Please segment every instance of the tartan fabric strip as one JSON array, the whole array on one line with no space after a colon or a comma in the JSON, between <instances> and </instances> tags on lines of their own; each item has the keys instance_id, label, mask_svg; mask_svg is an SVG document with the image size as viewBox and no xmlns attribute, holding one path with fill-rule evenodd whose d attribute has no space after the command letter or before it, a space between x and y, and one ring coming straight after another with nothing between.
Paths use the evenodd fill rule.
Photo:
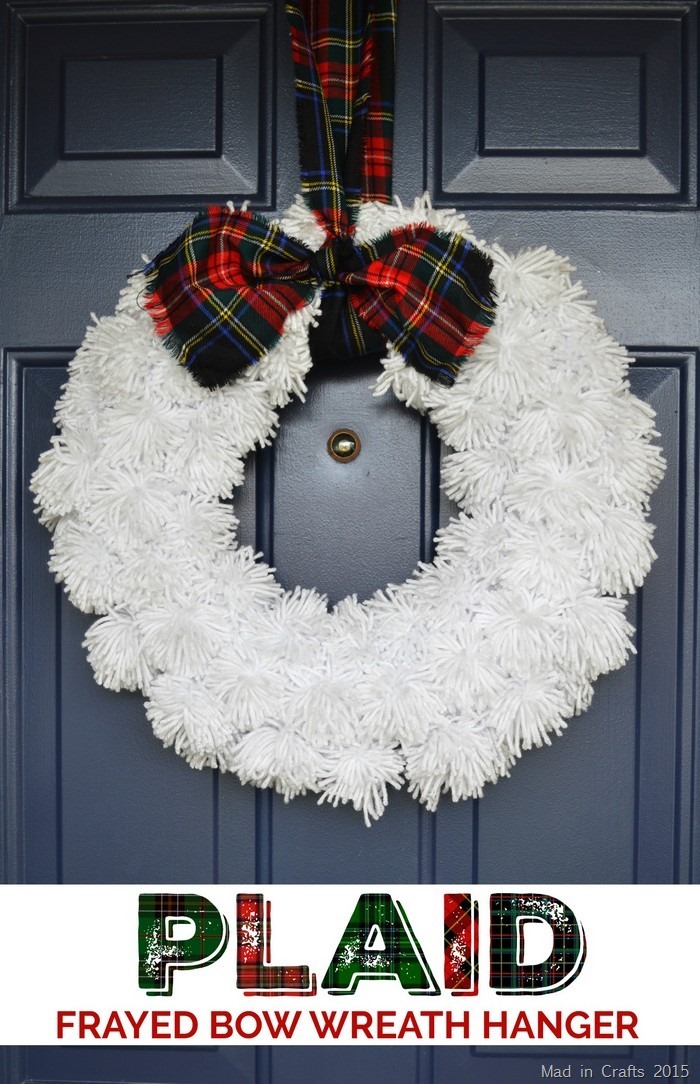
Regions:
<instances>
[{"instance_id":1,"label":"tartan fabric strip","mask_svg":"<svg viewBox=\"0 0 700 1084\"><path fill-rule=\"evenodd\" d=\"M259 215L246 211L231 211L225 207L210 207L146 267L146 305L167 345L203 386L220 386L232 380L238 371L259 361L280 338L287 317L313 299L317 284L309 274L309 250Z\"/></svg>"},{"instance_id":2,"label":"tartan fabric strip","mask_svg":"<svg viewBox=\"0 0 700 1084\"><path fill-rule=\"evenodd\" d=\"M147 267L146 304L167 344L201 384L217 387L231 380L245 366L259 362L281 336L287 316L306 305L320 288L339 303L338 328L333 332L340 348L350 357L371 353L387 338L411 365L440 383L453 384L461 359L471 353L495 318L490 259L458 234L444 234L425 224L392 231L373 243L355 244L349 236L334 238L315 253L285 234L279 227L250 212L213 207L195 219L191 226Z\"/></svg>"},{"instance_id":3,"label":"tartan fabric strip","mask_svg":"<svg viewBox=\"0 0 700 1084\"><path fill-rule=\"evenodd\" d=\"M490 278L491 260L459 234L442 234L427 225L396 230L372 244L361 246L364 252L373 252L373 257L360 273L351 272L342 280L349 288L350 302L362 320L387 338L410 364L440 383L452 385L459 368L459 359L471 353L495 319L494 294Z\"/></svg>"},{"instance_id":4,"label":"tartan fabric strip","mask_svg":"<svg viewBox=\"0 0 700 1084\"><path fill-rule=\"evenodd\" d=\"M397 0L375 4L372 16L372 50L370 63L369 92L365 125L362 190L364 199L389 203L392 197L394 98L395 66L395 36L397 12Z\"/></svg>"},{"instance_id":5,"label":"tartan fabric strip","mask_svg":"<svg viewBox=\"0 0 700 1084\"><path fill-rule=\"evenodd\" d=\"M329 236L352 232L354 217L362 198L389 202L391 198L393 134L394 52L396 0L302 0L286 5L292 45L300 150L302 191Z\"/></svg>"}]
</instances>

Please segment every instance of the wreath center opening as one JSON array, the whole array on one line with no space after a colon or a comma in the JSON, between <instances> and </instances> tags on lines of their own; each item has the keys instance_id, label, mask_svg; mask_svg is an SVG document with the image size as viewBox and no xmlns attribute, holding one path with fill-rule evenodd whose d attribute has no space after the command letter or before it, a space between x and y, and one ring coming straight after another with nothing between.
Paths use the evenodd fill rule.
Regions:
<instances>
[{"instance_id":1,"label":"wreath center opening","mask_svg":"<svg viewBox=\"0 0 700 1084\"><path fill-rule=\"evenodd\" d=\"M315 365L309 374L306 402L295 400L280 412L280 425L275 441L246 464L246 479L236 504L240 518L240 540L257 548L276 570L276 579L288 590L296 586L314 588L326 596L331 607L350 594L364 600L389 584L406 581L420 561L431 561L440 508L439 479L439 439L429 420L398 402L394 396L373 397L371 387L382 369L377 355L326 365ZM358 435L362 451L346 463L327 454L330 436L348 428Z\"/></svg>"}]
</instances>

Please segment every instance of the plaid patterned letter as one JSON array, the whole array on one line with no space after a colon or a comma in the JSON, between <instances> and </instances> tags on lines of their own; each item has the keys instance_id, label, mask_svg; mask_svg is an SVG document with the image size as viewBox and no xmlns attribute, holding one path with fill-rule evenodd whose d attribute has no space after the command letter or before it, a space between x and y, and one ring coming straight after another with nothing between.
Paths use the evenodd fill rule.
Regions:
<instances>
[{"instance_id":1,"label":"plaid patterned letter","mask_svg":"<svg viewBox=\"0 0 700 1084\"><path fill-rule=\"evenodd\" d=\"M561 990L574 980L582 968L586 953L586 944L584 930L571 910L561 901L549 895L533 893L514 894L496 893L491 896L491 915L490 986L501 994L543 994ZM553 947L549 956L539 964L527 964L523 962L525 954L525 925L537 922L549 926L553 935Z\"/></svg>"},{"instance_id":2,"label":"plaid patterned letter","mask_svg":"<svg viewBox=\"0 0 700 1084\"><path fill-rule=\"evenodd\" d=\"M271 944L271 904L260 894L239 893L237 897L237 933L238 939L237 962L237 987L247 994L272 995L316 995L316 975L311 974L307 965L270 966Z\"/></svg>"},{"instance_id":3,"label":"plaid patterned letter","mask_svg":"<svg viewBox=\"0 0 700 1084\"><path fill-rule=\"evenodd\" d=\"M444 894L444 974L446 988L452 991L452 995L465 995L470 996L478 994L478 902L472 900L471 894Z\"/></svg>"},{"instance_id":4,"label":"plaid patterned letter","mask_svg":"<svg viewBox=\"0 0 700 1084\"><path fill-rule=\"evenodd\" d=\"M400 903L387 894L368 893L361 896L332 959L321 986L331 994L350 994L355 992L359 979L398 979L404 989L411 994L433 995L440 992L428 964Z\"/></svg>"},{"instance_id":5,"label":"plaid patterned letter","mask_svg":"<svg viewBox=\"0 0 700 1084\"><path fill-rule=\"evenodd\" d=\"M173 972L177 969L187 969L203 967L217 960L223 953L228 943L229 929L227 920L207 898L193 894L146 894L139 896L138 944L139 948L139 987L146 990L149 995L173 995Z\"/></svg>"}]
</instances>

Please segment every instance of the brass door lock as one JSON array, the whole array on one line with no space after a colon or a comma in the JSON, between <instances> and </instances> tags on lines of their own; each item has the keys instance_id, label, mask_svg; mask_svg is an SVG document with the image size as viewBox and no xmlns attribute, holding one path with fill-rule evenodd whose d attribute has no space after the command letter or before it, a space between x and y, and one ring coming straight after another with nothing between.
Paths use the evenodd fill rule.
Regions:
<instances>
[{"instance_id":1,"label":"brass door lock","mask_svg":"<svg viewBox=\"0 0 700 1084\"><path fill-rule=\"evenodd\" d=\"M342 428L333 432L329 438L327 444L327 449L332 458L340 462L346 463L351 461L359 455L361 448L361 442L359 436L352 430L348 428Z\"/></svg>"}]
</instances>

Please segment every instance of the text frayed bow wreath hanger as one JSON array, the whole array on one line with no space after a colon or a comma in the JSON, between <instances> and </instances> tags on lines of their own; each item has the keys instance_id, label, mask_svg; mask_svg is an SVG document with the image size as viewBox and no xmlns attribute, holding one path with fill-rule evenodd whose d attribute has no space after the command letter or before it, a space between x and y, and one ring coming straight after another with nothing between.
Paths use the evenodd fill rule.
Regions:
<instances>
[{"instance_id":1,"label":"text frayed bow wreath hanger","mask_svg":"<svg viewBox=\"0 0 700 1084\"><path fill-rule=\"evenodd\" d=\"M632 646L622 595L641 583L653 559L647 500L664 472L650 409L628 391L628 355L607 333L567 262L544 248L512 255L474 239L464 218L420 200L409 210L389 202L391 172L390 65L376 58L394 53L391 6L352 5L368 14L360 34L336 34L335 3L290 5L302 149L303 198L276 224L252 214L216 208L198 220L124 289L115 313L89 328L56 411L60 429L31 481L42 520L54 532L50 567L77 607L101 615L85 637L96 680L111 689L142 689L155 734L196 767L217 766L291 798L308 790L333 803L350 802L369 819L383 813L389 787L403 784L432 810L442 793L465 799L508 772L522 750L548 741L589 704L598 674L622 666ZM401 585L378 592L363 604L349 597L329 612L324 598L311 590L284 591L258 555L236 544L231 489L242 482L244 456L275 436L278 408L305 391L304 377L326 328L349 357L382 343L386 353L377 386L430 416L446 446L441 487L461 509L438 534L435 559ZM458 256L451 272L436 247ZM311 128L304 115L326 118Z\"/></svg>"}]
</instances>

